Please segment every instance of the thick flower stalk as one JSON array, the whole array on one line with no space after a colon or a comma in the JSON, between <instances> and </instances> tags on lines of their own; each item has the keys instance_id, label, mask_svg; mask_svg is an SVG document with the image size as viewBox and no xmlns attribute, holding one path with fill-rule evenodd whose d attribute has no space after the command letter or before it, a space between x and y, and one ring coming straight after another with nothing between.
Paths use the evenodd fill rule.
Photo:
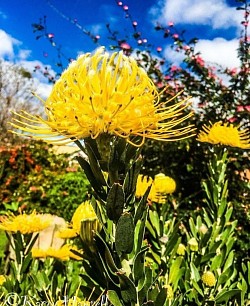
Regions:
<instances>
[{"instance_id":1,"label":"thick flower stalk","mask_svg":"<svg viewBox=\"0 0 250 306\"><path fill-rule=\"evenodd\" d=\"M236 127L235 127L231 124L229 125L225 123L220 122L216 122L216 123L210 126L203 125L203 130L205 131L201 131L197 139L201 142L207 142L213 144L218 144L226 146L237 147L243 149L250 149L250 137L249 132L246 131L248 130L240 130Z\"/></svg>"},{"instance_id":2,"label":"thick flower stalk","mask_svg":"<svg viewBox=\"0 0 250 306\"><path fill-rule=\"evenodd\" d=\"M88 53L80 56L77 60L72 62L64 72L54 86L50 95L44 104L47 119L24 112L16 114L17 118L13 119L12 126L33 135L37 138L53 143L62 144L91 137L95 139L102 134L114 135L124 138L129 142L138 146L131 138L139 135L142 139L140 146L144 143L146 138L165 141L171 141L185 138L190 136L194 130L192 126L178 127L183 121L192 116L191 112L183 116L183 110L190 104L185 101L180 101L173 105L166 105L167 102L161 102L161 97L152 81L144 70L138 66L134 58L125 56L122 52L116 52L110 55L101 47L92 55Z\"/></svg>"}]
</instances>

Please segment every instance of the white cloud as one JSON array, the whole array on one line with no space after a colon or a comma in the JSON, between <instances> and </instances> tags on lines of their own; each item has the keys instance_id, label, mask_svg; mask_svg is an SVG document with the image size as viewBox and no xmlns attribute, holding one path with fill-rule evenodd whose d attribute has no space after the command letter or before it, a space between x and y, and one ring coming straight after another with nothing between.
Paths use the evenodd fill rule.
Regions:
<instances>
[{"instance_id":1,"label":"white cloud","mask_svg":"<svg viewBox=\"0 0 250 306\"><path fill-rule=\"evenodd\" d=\"M227 40L218 36L216 39L210 40L202 39L198 41L195 48L195 52L200 52L202 57L205 61L207 63L211 65L216 64L220 65L225 68L232 68L239 67L240 62L237 56L238 41L237 39ZM165 48L164 53L165 58L171 62L175 65L180 65L180 64L184 58L184 55L173 50L169 46Z\"/></svg>"},{"instance_id":2,"label":"white cloud","mask_svg":"<svg viewBox=\"0 0 250 306\"><path fill-rule=\"evenodd\" d=\"M207 62L213 63L217 63L223 66L224 67L232 68L237 67L239 67L240 63L239 59L237 57L238 39L228 40L219 37L212 40L201 40L197 43L196 48L195 50L201 52L203 59Z\"/></svg>"},{"instance_id":3,"label":"white cloud","mask_svg":"<svg viewBox=\"0 0 250 306\"><path fill-rule=\"evenodd\" d=\"M1 29L0 30L0 39L1 43L0 46L0 58L5 58L12 59L14 56L14 45L16 41L16 40L11 37L11 36Z\"/></svg>"},{"instance_id":4,"label":"white cloud","mask_svg":"<svg viewBox=\"0 0 250 306\"><path fill-rule=\"evenodd\" d=\"M225 29L231 26L235 26L239 27L242 19L242 12L237 10L233 7L228 6L225 0L159 0L158 5L153 7L150 12L154 19L154 21L158 21L165 24L172 20L175 23L197 24L208 25L215 29L223 28Z\"/></svg>"}]
</instances>

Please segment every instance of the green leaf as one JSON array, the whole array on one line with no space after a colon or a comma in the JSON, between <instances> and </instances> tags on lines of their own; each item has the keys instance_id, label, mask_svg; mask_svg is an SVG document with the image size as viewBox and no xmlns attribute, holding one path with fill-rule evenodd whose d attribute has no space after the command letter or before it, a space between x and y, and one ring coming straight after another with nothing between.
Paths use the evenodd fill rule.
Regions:
<instances>
[{"instance_id":1,"label":"green leaf","mask_svg":"<svg viewBox=\"0 0 250 306\"><path fill-rule=\"evenodd\" d=\"M96 193L102 200L106 200L107 196L106 192L103 187L96 178L91 168L89 163L81 156L77 156L76 159L85 173L91 185Z\"/></svg>"},{"instance_id":2,"label":"green leaf","mask_svg":"<svg viewBox=\"0 0 250 306\"><path fill-rule=\"evenodd\" d=\"M150 210L149 213L149 219L152 225L156 232L158 237L161 237L160 228L160 222L158 213L155 211Z\"/></svg>"},{"instance_id":3,"label":"green leaf","mask_svg":"<svg viewBox=\"0 0 250 306\"><path fill-rule=\"evenodd\" d=\"M167 292L166 288L162 288L160 292L157 296L156 300L155 301L155 305L160 306L164 306L167 298Z\"/></svg>"},{"instance_id":4,"label":"green leaf","mask_svg":"<svg viewBox=\"0 0 250 306\"><path fill-rule=\"evenodd\" d=\"M104 186L106 186L106 182L102 172L101 167L97 158L97 157L94 152L92 147L93 143L92 141L91 145L87 139L85 141L85 145L89 161L90 166L95 177L98 182L99 183Z\"/></svg>"},{"instance_id":5,"label":"green leaf","mask_svg":"<svg viewBox=\"0 0 250 306\"><path fill-rule=\"evenodd\" d=\"M228 300L232 297L236 295L240 295L241 294L241 290L237 289L230 289L232 290L227 290L225 293L224 291L219 293L216 297L215 299L216 303L228 302Z\"/></svg>"},{"instance_id":6,"label":"green leaf","mask_svg":"<svg viewBox=\"0 0 250 306\"><path fill-rule=\"evenodd\" d=\"M107 215L109 219L117 222L123 212L123 210L125 202L125 195L122 187L123 186L118 183L114 183L111 188L108 194L107 199L106 207L107 209Z\"/></svg>"},{"instance_id":7,"label":"green leaf","mask_svg":"<svg viewBox=\"0 0 250 306\"><path fill-rule=\"evenodd\" d=\"M225 271L230 267L231 267L234 260L234 251L231 251L228 256L223 268L223 271Z\"/></svg>"},{"instance_id":8,"label":"green leaf","mask_svg":"<svg viewBox=\"0 0 250 306\"><path fill-rule=\"evenodd\" d=\"M118 254L123 254L123 253L127 254L131 252L132 252L134 243L134 224L132 215L128 212L124 212L121 216L118 221L115 236L115 244L116 250Z\"/></svg>"},{"instance_id":9,"label":"green leaf","mask_svg":"<svg viewBox=\"0 0 250 306\"><path fill-rule=\"evenodd\" d=\"M200 279L200 275L198 270L194 264L193 262L190 263L191 273L191 278L195 280L195 282L198 282Z\"/></svg>"},{"instance_id":10,"label":"green leaf","mask_svg":"<svg viewBox=\"0 0 250 306\"><path fill-rule=\"evenodd\" d=\"M147 246L146 248L142 249L136 256L134 260L133 269L133 273L135 285L136 284L138 283L140 279L145 278L145 253L147 252L148 248Z\"/></svg>"},{"instance_id":11,"label":"green leaf","mask_svg":"<svg viewBox=\"0 0 250 306\"><path fill-rule=\"evenodd\" d=\"M112 290L108 290L107 292L107 296L108 300L112 303L113 306L123 306L123 305L120 301L120 299L117 294L116 291Z\"/></svg>"},{"instance_id":12,"label":"green leaf","mask_svg":"<svg viewBox=\"0 0 250 306\"><path fill-rule=\"evenodd\" d=\"M122 272L117 272L116 275L118 276L120 284L122 298L125 303L132 302L137 302L137 295L135 286L133 282Z\"/></svg>"},{"instance_id":13,"label":"green leaf","mask_svg":"<svg viewBox=\"0 0 250 306\"><path fill-rule=\"evenodd\" d=\"M183 259L182 256L178 256L175 260L170 267L169 278L169 283L175 284L175 280L180 278L178 276L178 275L180 271L180 267L182 263Z\"/></svg>"}]
</instances>

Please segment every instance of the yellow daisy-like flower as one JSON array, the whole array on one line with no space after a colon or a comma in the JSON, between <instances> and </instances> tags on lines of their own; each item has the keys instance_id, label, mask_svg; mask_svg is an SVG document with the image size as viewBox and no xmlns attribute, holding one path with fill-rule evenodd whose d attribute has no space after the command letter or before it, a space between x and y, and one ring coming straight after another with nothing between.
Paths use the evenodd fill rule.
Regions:
<instances>
[{"instance_id":1,"label":"yellow daisy-like flower","mask_svg":"<svg viewBox=\"0 0 250 306\"><path fill-rule=\"evenodd\" d=\"M171 141L189 137L194 130L192 126L178 128L177 126L191 116L191 112L183 116L183 110L190 104L182 101L170 106L160 102L160 96L156 87L143 68L139 67L135 59L126 56L121 52L116 52L110 55L101 46L93 55L89 53L79 56L77 60L72 62L55 84L50 95L47 100L43 101L47 118L32 115L24 111L16 114L18 118L13 119L12 126L20 130L37 135L33 137L59 144L64 144L75 140L84 139L88 137L95 139L100 135L105 133L122 137L131 143L130 138L134 136L142 136L141 146L146 138L165 141ZM60 140L57 136L63 136ZM175 97L170 99L171 102Z\"/></svg>"},{"instance_id":2,"label":"yellow daisy-like flower","mask_svg":"<svg viewBox=\"0 0 250 306\"><path fill-rule=\"evenodd\" d=\"M211 287L215 286L216 282L216 279L214 274L210 271L207 271L203 273L202 277L202 281L206 286Z\"/></svg>"},{"instance_id":3,"label":"yellow daisy-like flower","mask_svg":"<svg viewBox=\"0 0 250 306\"><path fill-rule=\"evenodd\" d=\"M216 123L210 126L203 126L204 131L201 131L197 138L198 141L211 143L212 144L217 144L245 149L250 149L250 138L249 133L245 130L240 131L237 127L235 127L231 124L224 123L220 122L216 122Z\"/></svg>"},{"instance_id":4,"label":"yellow daisy-like flower","mask_svg":"<svg viewBox=\"0 0 250 306\"><path fill-rule=\"evenodd\" d=\"M1 217L0 224L0 229L7 231L16 233L18 231L23 234L27 234L37 232L39 232L43 230L52 224L52 217L50 218L49 214L44 215L40 214L36 214L36 212L31 213L33 214L21 214L17 216L12 215Z\"/></svg>"}]
</instances>

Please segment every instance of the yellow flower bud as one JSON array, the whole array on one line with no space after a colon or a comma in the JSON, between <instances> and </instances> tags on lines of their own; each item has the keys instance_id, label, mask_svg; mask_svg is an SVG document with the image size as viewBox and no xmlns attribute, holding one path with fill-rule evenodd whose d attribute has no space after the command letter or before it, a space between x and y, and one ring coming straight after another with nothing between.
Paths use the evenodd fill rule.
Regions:
<instances>
[{"instance_id":1,"label":"yellow flower bud","mask_svg":"<svg viewBox=\"0 0 250 306\"><path fill-rule=\"evenodd\" d=\"M198 243L196 239L195 238L191 238L188 242L188 244L190 248L191 251L198 251Z\"/></svg>"},{"instance_id":2,"label":"yellow flower bud","mask_svg":"<svg viewBox=\"0 0 250 306\"><path fill-rule=\"evenodd\" d=\"M211 271L207 271L203 273L202 277L202 281L206 286L211 287L215 286L216 282L216 279L214 275Z\"/></svg>"},{"instance_id":3,"label":"yellow flower bud","mask_svg":"<svg viewBox=\"0 0 250 306\"><path fill-rule=\"evenodd\" d=\"M184 245L181 243L180 243L177 249L176 253L181 256L184 256L185 254L186 249L185 245Z\"/></svg>"},{"instance_id":4,"label":"yellow flower bud","mask_svg":"<svg viewBox=\"0 0 250 306\"><path fill-rule=\"evenodd\" d=\"M172 300L174 295L172 287L169 285L165 285L165 286L167 293L167 299L171 300L171 298Z\"/></svg>"},{"instance_id":5,"label":"yellow flower bud","mask_svg":"<svg viewBox=\"0 0 250 306\"><path fill-rule=\"evenodd\" d=\"M203 233L201 234L207 234L205 233L209 230L208 229L206 225L202 223L202 224L199 228L199 232Z\"/></svg>"}]
</instances>

